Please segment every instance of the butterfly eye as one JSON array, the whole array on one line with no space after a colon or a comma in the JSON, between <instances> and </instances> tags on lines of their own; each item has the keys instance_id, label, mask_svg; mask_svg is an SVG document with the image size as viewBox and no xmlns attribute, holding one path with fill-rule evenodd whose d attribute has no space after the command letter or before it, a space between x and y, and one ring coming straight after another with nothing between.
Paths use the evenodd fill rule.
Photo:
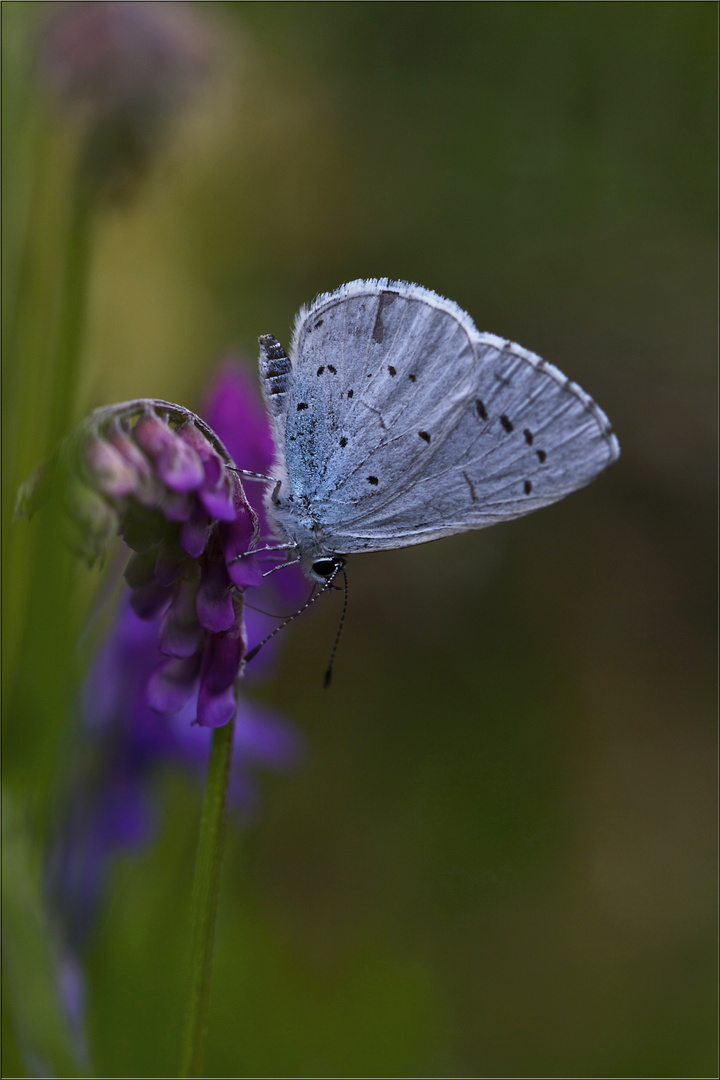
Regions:
<instances>
[{"instance_id":1,"label":"butterfly eye","mask_svg":"<svg viewBox=\"0 0 720 1080\"><path fill-rule=\"evenodd\" d=\"M344 561L338 557L319 559L312 564L312 571L319 577L328 578L335 574L343 565Z\"/></svg>"}]
</instances>

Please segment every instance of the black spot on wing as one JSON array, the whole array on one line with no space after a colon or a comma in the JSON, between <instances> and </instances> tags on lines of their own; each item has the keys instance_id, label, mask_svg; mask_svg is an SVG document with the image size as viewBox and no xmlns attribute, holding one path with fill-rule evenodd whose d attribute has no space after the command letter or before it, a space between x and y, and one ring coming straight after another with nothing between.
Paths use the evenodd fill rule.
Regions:
<instances>
[{"instance_id":1,"label":"black spot on wing","mask_svg":"<svg viewBox=\"0 0 720 1080\"><path fill-rule=\"evenodd\" d=\"M367 479L370 484L374 486L378 485L378 478L374 476L369 476Z\"/></svg>"},{"instance_id":2,"label":"black spot on wing","mask_svg":"<svg viewBox=\"0 0 720 1080\"><path fill-rule=\"evenodd\" d=\"M418 433L419 437L425 441L425 442L430 443L431 437L429 433L425 431L419 431Z\"/></svg>"},{"instance_id":3,"label":"black spot on wing","mask_svg":"<svg viewBox=\"0 0 720 1080\"><path fill-rule=\"evenodd\" d=\"M399 296L398 292L386 291L381 294L374 326L373 325L372 338L376 343L381 344L384 339L384 333L383 314Z\"/></svg>"},{"instance_id":4,"label":"black spot on wing","mask_svg":"<svg viewBox=\"0 0 720 1080\"><path fill-rule=\"evenodd\" d=\"M317 320L314 325L314 329L318 329L319 327L323 325L323 321L322 317L321 319Z\"/></svg>"},{"instance_id":5,"label":"black spot on wing","mask_svg":"<svg viewBox=\"0 0 720 1080\"><path fill-rule=\"evenodd\" d=\"M528 480L524 480L524 491L525 495L529 495L532 491L532 483Z\"/></svg>"},{"instance_id":6,"label":"black spot on wing","mask_svg":"<svg viewBox=\"0 0 720 1080\"><path fill-rule=\"evenodd\" d=\"M533 445L533 435L530 430L526 428L523 433L527 444L529 445Z\"/></svg>"},{"instance_id":7,"label":"black spot on wing","mask_svg":"<svg viewBox=\"0 0 720 1080\"><path fill-rule=\"evenodd\" d=\"M321 365L317 370L316 374L318 375L316 376L321 376L325 370L324 366Z\"/></svg>"},{"instance_id":8,"label":"black spot on wing","mask_svg":"<svg viewBox=\"0 0 720 1080\"><path fill-rule=\"evenodd\" d=\"M329 364L328 364L328 371L332 373L332 374L336 374L337 370L333 365Z\"/></svg>"},{"instance_id":9,"label":"black spot on wing","mask_svg":"<svg viewBox=\"0 0 720 1080\"><path fill-rule=\"evenodd\" d=\"M391 377L395 377L397 373L396 369L391 365L388 366L388 371Z\"/></svg>"},{"instance_id":10,"label":"black spot on wing","mask_svg":"<svg viewBox=\"0 0 720 1080\"><path fill-rule=\"evenodd\" d=\"M347 444L347 438L345 437L341 437L339 441L339 443L340 447L344 448Z\"/></svg>"},{"instance_id":11,"label":"black spot on wing","mask_svg":"<svg viewBox=\"0 0 720 1080\"><path fill-rule=\"evenodd\" d=\"M302 402L297 404L297 411L300 411L305 410L309 407L307 403Z\"/></svg>"},{"instance_id":12,"label":"black spot on wing","mask_svg":"<svg viewBox=\"0 0 720 1080\"><path fill-rule=\"evenodd\" d=\"M355 390L351 389L347 391L347 398L349 399L353 397L354 391Z\"/></svg>"},{"instance_id":13,"label":"black spot on wing","mask_svg":"<svg viewBox=\"0 0 720 1080\"><path fill-rule=\"evenodd\" d=\"M514 426L508 417L503 413L500 417L501 423L505 431L508 433L512 432L514 430Z\"/></svg>"},{"instance_id":14,"label":"black spot on wing","mask_svg":"<svg viewBox=\"0 0 720 1080\"><path fill-rule=\"evenodd\" d=\"M477 399L475 403L478 416L484 421L487 421L488 417L487 411L485 406L482 400Z\"/></svg>"},{"instance_id":15,"label":"black spot on wing","mask_svg":"<svg viewBox=\"0 0 720 1080\"><path fill-rule=\"evenodd\" d=\"M547 455L545 450L539 449L535 451L541 464L545 462Z\"/></svg>"},{"instance_id":16,"label":"black spot on wing","mask_svg":"<svg viewBox=\"0 0 720 1080\"><path fill-rule=\"evenodd\" d=\"M414 383L416 382L416 375L412 373L408 375L409 380Z\"/></svg>"}]
</instances>

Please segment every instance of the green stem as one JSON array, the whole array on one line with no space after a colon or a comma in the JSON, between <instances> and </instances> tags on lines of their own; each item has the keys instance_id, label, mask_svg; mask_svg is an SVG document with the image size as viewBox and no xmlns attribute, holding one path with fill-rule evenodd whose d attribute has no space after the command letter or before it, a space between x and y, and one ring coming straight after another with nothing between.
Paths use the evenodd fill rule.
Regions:
<instances>
[{"instance_id":1,"label":"green stem","mask_svg":"<svg viewBox=\"0 0 720 1080\"><path fill-rule=\"evenodd\" d=\"M84 177L80 166L72 190L67 240L65 250L64 291L58 331L53 394L47 444L49 454L59 441L71 428L81 365L87 299L91 228L95 205L94 193Z\"/></svg>"},{"instance_id":2,"label":"green stem","mask_svg":"<svg viewBox=\"0 0 720 1080\"><path fill-rule=\"evenodd\" d=\"M191 917L192 921L192 958L191 985L183 1062L179 1077L201 1077L209 1014L210 987L224 837L226 799L233 744L234 721L214 731L203 802L193 888Z\"/></svg>"},{"instance_id":3,"label":"green stem","mask_svg":"<svg viewBox=\"0 0 720 1080\"><path fill-rule=\"evenodd\" d=\"M45 814L57 776L60 740L67 721L75 670L76 611L73 583L74 569L61 540L64 513L60 491L54 490L30 528L16 525L12 537L16 563L9 599L13 616L13 682L7 705L8 758L18 770L33 774L34 817L38 836L46 827ZM44 357L17 355L16 362L27 367L30 394L38 400L33 410L31 398L26 418L35 438L33 465L48 457L73 423L81 365L89 278L94 198L78 166L68 196L67 223L61 260L59 309L54 340ZM33 420L35 411L43 416L42 430L36 431ZM45 412L38 388L42 388L50 400ZM38 665L44 676L38 680Z\"/></svg>"}]
</instances>

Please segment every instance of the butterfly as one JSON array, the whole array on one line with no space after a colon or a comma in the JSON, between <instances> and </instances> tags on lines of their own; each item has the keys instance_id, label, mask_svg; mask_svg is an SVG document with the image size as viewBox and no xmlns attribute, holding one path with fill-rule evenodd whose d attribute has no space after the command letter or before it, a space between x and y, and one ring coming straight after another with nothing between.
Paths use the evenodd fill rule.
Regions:
<instances>
[{"instance_id":1,"label":"butterfly","mask_svg":"<svg viewBox=\"0 0 720 1080\"><path fill-rule=\"evenodd\" d=\"M510 520L551 504L590 482L619 457L619 445L606 416L592 398L554 366L515 343L477 330L471 318L458 305L419 285L384 279L355 280L319 297L297 314L289 356L273 335L260 337L260 377L276 448L274 485L265 498L270 522L285 547L295 551L308 577L326 584L350 554L400 548Z\"/></svg>"}]
</instances>

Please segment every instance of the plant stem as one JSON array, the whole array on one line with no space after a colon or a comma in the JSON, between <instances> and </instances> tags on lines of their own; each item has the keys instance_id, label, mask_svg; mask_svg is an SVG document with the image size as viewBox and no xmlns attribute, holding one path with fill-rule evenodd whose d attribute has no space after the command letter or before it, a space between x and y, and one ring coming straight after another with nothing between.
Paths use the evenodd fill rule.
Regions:
<instances>
[{"instance_id":1,"label":"plant stem","mask_svg":"<svg viewBox=\"0 0 720 1080\"><path fill-rule=\"evenodd\" d=\"M64 293L59 323L52 403L47 442L48 455L71 427L82 359L82 346L85 327L91 230L95 206L94 194L79 168L72 191L65 259Z\"/></svg>"},{"instance_id":2,"label":"plant stem","mask_svg":"<svg viewBox=\"0 0 720 1080\"><path fill-rule=\"evenodd\" d=\"M12 615L12 684L7 699L7 754L17 772L31 775L34 827L38 837L44 833L48 806L58 774L60 740L66 726L77 664L74 651L78 611L73 584L75 569L61 539L64 516L61 491L53 490L45 506L41 508L30 530L16 527L11 534L14 572L8 576L8 601ZM77 166L61 210L68 215L54 288L59 290L57 324L47 317L54 330L49 346L42 351L39 339L21 337L14 360L22 372L27 399L20 402L24 414L20 425L17 464L30 468L48 456L73 424L81 368L95 205L81 172ZM46 314L28 307L23 318L39 320ZM62 171L52 158L40 164ZM33 257L50 259L51 253L41 249ZM43 671L42 680L37 677L38 663ZM37 347L28 352L28 343ZM16 475L16 484L25 477Z\"/></svg>"},{"instance_id":3,"label":"plant stem","mask_svg":"<svg viewBox=\"0 0 720 1080\"><path fill-rule=\"evenodd\" d=\"M191 913L192 927L192 957L191 984L183 1062L179 1077L201 1077L207 1031L214 941L224 840L225 815L228 781L233 747L234 719L226 725L214 731L203 802L193 888Z\"/></svg>"}]
</instances>

